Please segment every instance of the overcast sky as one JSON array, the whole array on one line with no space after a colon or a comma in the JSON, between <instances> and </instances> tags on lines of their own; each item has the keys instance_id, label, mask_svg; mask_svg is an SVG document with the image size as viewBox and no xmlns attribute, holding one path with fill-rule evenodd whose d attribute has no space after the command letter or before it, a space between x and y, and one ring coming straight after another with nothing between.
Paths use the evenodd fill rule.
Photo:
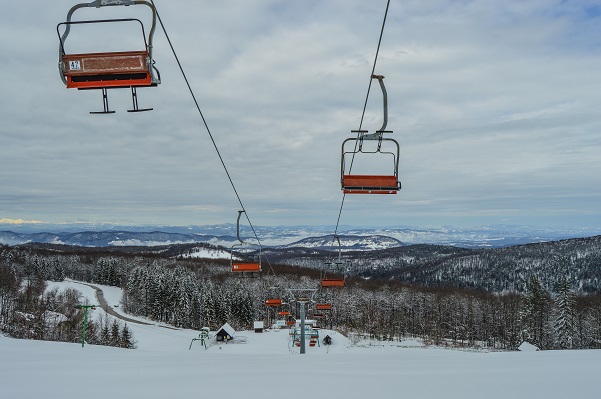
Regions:
<instances>
[{"instance_id":1,"label":"overcast sky","mask_svg":"<svg viewBox=\"0 0 601 399\"><path fill-rule=\"evenodd\" d=\"M400 179L404 188L396 195L346 195L341 224L363 226L471 226L503 223L566 227L599 227L601 218L601 0L392 0L375 73L384 75L389 97L389 128L401 146ZM251 221L258 225L335 225L342 198L339 181L341 144L359 124L387 0L225 0L221 1L161 0L155 2ZM0 219L65 223L82 222L173 225L235 223L239 204L161 30L156 29L154 54L163 82L158 88L139 89L140 107L155 107L153 112L127 114L131 101L128 89L108 91L113 115L91 115L87 112L102 109L101 92L66 89L58 76L56 28L75 1L5 3L0 17L2 94L0 98ZM84 52L104 51L106 46L138 44L142 34L124 24L110 24L104 31L72 30L67 44ZM141 16L146 22L146 6L78 10L73 19ZM382 126L381 92L373 85L363 128L373 131Z\"/></svg>"}]
</instances>

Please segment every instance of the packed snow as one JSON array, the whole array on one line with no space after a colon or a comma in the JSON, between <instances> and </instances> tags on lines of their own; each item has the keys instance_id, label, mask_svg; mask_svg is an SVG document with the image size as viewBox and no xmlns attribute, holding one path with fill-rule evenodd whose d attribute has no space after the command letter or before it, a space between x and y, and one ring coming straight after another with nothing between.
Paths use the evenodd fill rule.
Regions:
<instances>
[{"instance_id":1,"label":"packed snow","mask_svg":"<svg viewBox=\"0 0 601 399\"><path fill-rule=\"evenodd\" d=\"M601 350L560 351L488 352L464 351L425 347L420 341L384 342L351 340L334 331L320 331L321 339L327 334L333 338L332 345L306 346L306 354L301 355L298 348L293 345L287 330L244 331L236 332L234 340L228 343L219 343L211 336L206 350L199 341L191 342L199 336L199 331L178 329L152 322L148 325L127 323L139 347L135 350L70 343L18 340L0 336L0 385L3 398L70 398L105 399L109 397L136 398L175 398L198 397L257 398L267 396L279 396L287 398L323 397L338 398L398 397L459 399L474 398L500 399L511 398L599 398L598 376L601 362ZM92 304L98 303L91 287L75 282L50 283L50 287L76 287ZM108 303L120 312L121 289L101 286ZM92 317L99 317L103 311L97 307Z\"/></svg>"}]
</instances>

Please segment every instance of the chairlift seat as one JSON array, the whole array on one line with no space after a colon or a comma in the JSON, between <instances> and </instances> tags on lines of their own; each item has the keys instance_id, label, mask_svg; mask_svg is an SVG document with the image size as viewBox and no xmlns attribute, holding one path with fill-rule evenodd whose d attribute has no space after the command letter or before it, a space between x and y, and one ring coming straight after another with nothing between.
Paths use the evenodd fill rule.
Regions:
<instances>
[{"instance_id":1,"label":"chairlift seat","mask_svg":"<svg viewBox=\"0 0 601 399\"><path fill-rule=\"evenodd\" d=\"M328 303L323 303L319 304L319 303L315 305L316 310L331 310L332 308L332 304Z\"/></svg>"},{"instance_id":2,"label":"chairlift seat","mask_svg":"<svg viewBox=\"0 0 601 399\"><path fill-rule=\"evenodd\" d=\"M248 263L232 262L231 271L234 272L261 272L261 264L257 262Z\"/></svg>"},{"instance_id":3,"label":"chairlift seat","mask_svg":"<svg viewBox=\"0 0 601 399\"><path fill-rule=\"evenodd\" d=\"M345 280L343 279L323 278L325 279L322 279L321 285L323 288L336 287L344 287L345 285Z\"/></svg>"},{"instance_id":4,"label":"chairlift seat","mask_svg":"<svg viewBox=\"0 0 601 399\"><path fill-rule=\"evenodd\" d=\"M396 194L399 189L400 191L400 184L397 179L397 176L393 175L343 175L342 186L344 193L351 194Z\"/></svg>"},{"instance_id":5,"label":"chairlift seat","mask_svg":"<svg viewBox=\"0 0 601 399\"><path fill-rule=\"evenodd\" d=\"M150 57L148 51L143 51L113 52L78 54L67 54L62 56L63 66L63 74L67 81L67 88L90 89L107 88L156 86L152 79L149 61Z\"/></svg>"},{"instance_id":6,"label":"chairlift seat","mask_svg":"<svg viewBox=\"0 0 601 399\"><path fill-rule=\"evenodd\" d=\"M278 311L278 316L290 316L291 313L288 311L280 311L279 313Z\"/></svg>"},{"instance_id":7,"label":"chairlift seat","mask_svg":"<svg viewBox=\"0 0 601 399\"><path fill-rule=\"evenodd\" d=\"M268 306L281 306L282 304L282 300L280 299L266 299L265 301L265 305Z\"/></svg>"}]
</instances>

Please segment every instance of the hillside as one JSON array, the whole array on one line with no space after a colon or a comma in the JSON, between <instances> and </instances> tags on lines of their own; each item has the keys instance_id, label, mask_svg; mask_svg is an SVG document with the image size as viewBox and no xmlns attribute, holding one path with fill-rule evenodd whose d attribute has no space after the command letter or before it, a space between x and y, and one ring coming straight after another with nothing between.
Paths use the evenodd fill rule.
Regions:
<instances>
[{"instance_id":1,"label":"hillside","mask_svg":"<svg viewBox=\"0 0 601 399\"><path fill-rule=\"evenodd\" d=\"M269 331L259 334L249 331L238 331L230 344L219 344L211 337L207 351L197 342L190 347L191 339L198 337L199 331L171 328L155 323L148 325L128 323L137 344L137 349L124 349L77 343L19 340L0 336L0 383L4 398L34 398L57 397L68 399L80 398L83 391L87 399L104 399L111 397L175 398L193 396L259 397L269 393L284 393L289 399L306 398L307 390L320 397L339 397L347 399L363 399L376 393L391 397L400 395L413 397L463 399L545 398L594 397L598 394L597 375L601 352L597 350L527 352L495 352L450 350L443 347L427 346L421 340L379 341L371 339L349 339L333 331L333 345L309 348L303 356L291 345L286 331ZM97 304L92 289L77 283L61 283L53 287L77 287L89 303ZM119 303L120 290L110 287L102 287L111 304ZM107 316L98 308L90 314L93 319ZM309 388L296 388L294 381L309 381ZM499 381L511 382L499 385Z\"/></svg>"},{"instance_id":2,"label":"hillside","mask_svg":"<svg viewBox=\"0 0 601 399\"><path fill-rule=\"evenodd\" d=\"M566 280L577 292L590 293L601 293L601 236L580 238L499 248L481 249L476 250L448 246L426 245L411 245L372 251L344 251L341 259L350 261L347 273L371 280L395 281L425 287L437 287L441 286L476 289L491 292L524 292L527 280L536 276L547 290L554 291L558 283ZM284 250L270 249L265 252L273 262L318 269L324 269L324 259L336 258L336 253L317 249L291 248Z\"/></svg>"},{"instance_id":3,"label":"hillside","mask_svg":"<svg viewBox=\"0 0 601 399\"><path fill-rule=\"evenodd\" d=\"M535 276L548 291L555 291L558 284L565 280L578 292L589 293L601 293L601 235L596 237L573 239L503 248L472 251L467 253L451 255L413 264L397 259L396 267L382 268L378 267L379 260L374 261L375 265L371 271L362 273L373 278L393 279L407 283L430 287L435 286L446 286L481 289L491 292L509 291L516 292L524 292L529 278Z\"/></svg>"},{"instance_id":4,"label":"hillside","mask_svg":"<svg viewBox=\"0 0 601 399\"><path fill-rule=\"evenodd\" d=\"M273 266L300 267L296 273L300 275L312 268L316 273L323 272L338 274L345 273L350 277L354 276L364 280L388 282L392 281L424 287L450 287L475 289L490 292L524 292L526 281L536 276L546 290L553 292L558 284L566 280L577 293L601 293L601 236L529 244L502 248L470 249L448 246L422 244L397 246L399 242L383 237L342 238L342 242L348 245L341 253L342 260L346 262L346 270L325 268L325 261L338 259L338 247L326 247L332 236L324 236L303 241L308 247L293 244L282 247L265 247L262 253L265 267ZM17 251L32 251L47 255L76 254L118 255L125 254L170 258L227 261L230 257L230 248L203 243L196 243L149 246L82 247L57 244L29 244L10 247ZM374 250L363 249L371 245L388 247ZM258 252L249 252L241 256L257 257ZM353 250L353 245L360 246L362 250ZM288 268L288 272L295 273L293 269Z\"/></svg>"},{"instance_id":5,"label":"hillside","mask_svg":"<svg viewBox=\"0 0 601 399\"><path fill-rule=\"evenodd\" d=\"M47 304L56 300L40 296L41 280L63 281L65 277L90 283L117 286L126 289L124 307L128 312L182 328L217 327L227 321L236 328L248 328L254 320L270 320L279 311L299 312L292 301L290 288L314 289L314 302L332 304L326 315L313 308L308 309L325 327L370 334L380 338L411 336L441 342L448 340L472 347L487 347L497 349L515 349L527 335L541 349L574 348L598 348L601 341L601 295L586 294L578 287L587 287L589 293L598 292L598 272L599 236L496 250L471 250L452 247L421 245L400 247L377 251L342 252L343 260L352 260L342 289L320 289L322 274L342 276L343 270L323 269L323 261L337 252L304 249L268 250L263 257L263 272L252 275L232 273L228 259L218 259L226 253L217 247L200 250L197 244L181 244L164 247L120 247L98 248L75 247L53 244L30 244L14 247L0 246L0 296L9 312L0 315L0 328L16 337L44 336L46 329L38 329L36 319L22 314L44 314ZM493 290L495 284L507 283L499 265L516 264L520 258L523 265L540 265L521 274L522 290ZM467 269L458 276L455 285L442 279L441 267L452 262L462 265L476 264L479 259L481 268ZM553 269L561 259L573 259L569 273L557 274ZM282 298L282 305L277 309L264 306L267 298ZM425 277L412 285L405 282L416 275ZM203 253L204 259L183 256ZM404 273L402 280L393 273Z\"/></svg>"}]
</instances>

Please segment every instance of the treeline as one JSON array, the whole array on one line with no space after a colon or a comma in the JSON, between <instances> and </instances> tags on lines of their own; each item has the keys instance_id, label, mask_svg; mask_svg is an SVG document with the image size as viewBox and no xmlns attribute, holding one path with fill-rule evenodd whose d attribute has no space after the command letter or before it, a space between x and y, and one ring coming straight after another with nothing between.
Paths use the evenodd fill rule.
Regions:
<instances>
[{"instance_id":1,"label":"treeline","mask_svg":"<svg viewBox=\"0 0 601 399\"><path fill-rule=\"evenodd\" d=\"M403 283L425 287L454 287L481 290L491 292L525 292L528 281L531 276L536 276L547 291L553 291L565 278L577 293L601 293L601 236L580 238L500 248L478 249L469 249L447 246L419 244L374 251L342 251L342 261L350 261L349 274L359 276L365 279L394 280ZM269 255L271 259L281 263L316 269L324 269L324 259L336 256L329 251L292 248L288 250L267 249L265 253Z\"/></svg>"},{"instance_id":2,"label":"treeline","mask_svg":"<svg viewBox=\"0 0 601 399\"><path fill-rule=\"evenodd\" d=\"M537 276L542 286L548 291L554 291L565 279L578 293L601 293L601 236L525 245L507 248L480 250L465 254L446 257L386 271L374 270L370 277L390 278L412 284L431 287L448 286L479 289L491 292L526 292L530 276Z\"/></svg>"},{"instance_id":3,"label":"treeline","mask_svg":"<svg viewBox=\"0 0 601 399\"><path fill-rule=\"evenodd\" d=\"M324 311L308 310L308 317L318 317L322 326L350 332L365 333L381 339L397 339L405 337L418 337L437 345L455 345L513 350L525 340L543 349L568 348L601 348L601 296L597 294L582 294L579 285L573 283L573 274L567 274L549 289L547 275L539 276L540 270L532 267L524 275L525 282L522 290L493 292L445 287L420 287L391 280L348 278L344 289L319 290L314 300L318 303L332 303L332 310ZM165 257L115 253L105 254L41 253L30 248L0 248L0 265L6 269L17 270L20 277L53 273L88 282L121 286L124 290L123 305L128 312L180 327L198 329L205 326L215 329L227 321L236 329L251 329L253 320L263 320L270 324L278 318L277 312L287 310L298 316L298 310L286 288L318 288L320 284L318 271L285 266L272 265L277 274L255 278L242 278L231 274L226 261L180 260ZM278 308L265 308L264 301L269 298L281 298L289 305ZM579 257L591 259L593 253L581 252ZM25 293L21 282L19 292ZM459 258L464 254L453 254Z\"/></svg>"},{"instance_id":4,"label":"treeline","mask_svg":"<svg viewBox=\"0 0 601 399\"><path fill-rule=\"evenodd\" d=\"M342 255L352 260L352 272L365 278L391 280L426 287L454 287L481 290L491 292L525 292L528 281L531 276L536 276L547 291L554 291L563 280L567 280L577 293L601 293L601 236L540 243L503 248L471 250L466 249L451 251L449 247L419 246L408 246L370 253L352 253Z\"/></svg>"},{"instance_id":5,"label":"treeline","mask_svg":"<svg viewBox=\"0 0 601 399\"><path fill-rule=\"evenodd\" d=\"M414 287L378 288L368 290L352 287L346 288L331 296L334 306L330 319L331 324L351 331L370 334L380 339L392 339L409 336L418 337L437 345L453 345L514 350L525 340L543 349L580 348L601 348L601 295L577 296L567 284L560 286L555 294L548 293L536 278L531 278L526 294L511 293L503 294L487 293L454 288L420 289Z\"/></svg>"},{"instance_id":6,"label":"treeline","mask_svg":"<svg viewBox=\"0 0 601 399\"><path fill-rule=\"evenodd\" d=\"M123 302L125 310L130 314L143 316L179 327L198 329L205 326L214 330L227 322L237 329L248 329L255 319L255 304L248 286L236 279L225 282L216 283L209 279L200 279L193 273L181 267L168 268L155 263L151 265L135 267L130 273L124 288Z\"/></svg>"}]
</instances>

